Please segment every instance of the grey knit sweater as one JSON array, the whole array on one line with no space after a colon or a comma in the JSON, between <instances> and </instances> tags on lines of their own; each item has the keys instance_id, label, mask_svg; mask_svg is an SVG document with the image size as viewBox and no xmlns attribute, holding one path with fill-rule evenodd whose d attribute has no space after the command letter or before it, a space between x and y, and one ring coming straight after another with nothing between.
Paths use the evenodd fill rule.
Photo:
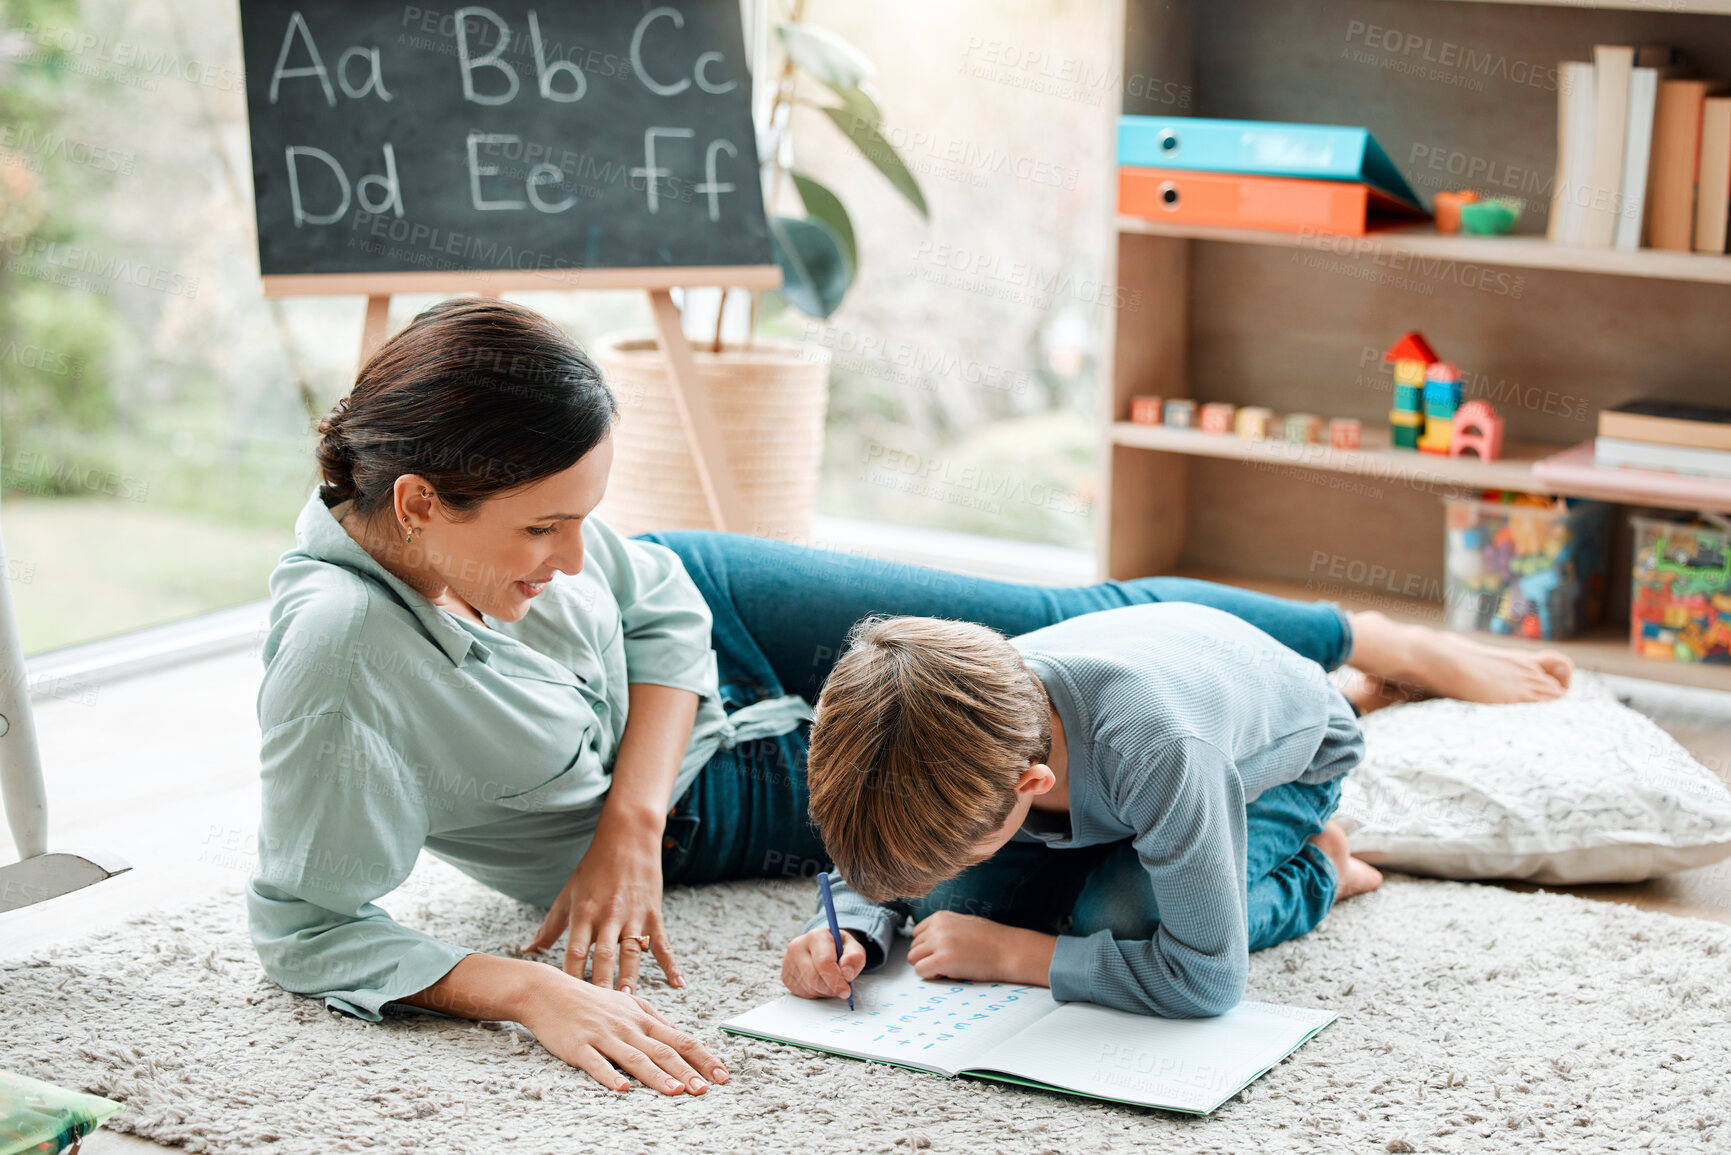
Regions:
<instances>
[{"instance_id":1,"label":"grey knit sweater","mask_svg":"<svg viewBox=\"0 0 1731 1155\"><path fill-rule=\"evenodd\" d=\"M1157 602L1085 614L1012 639L1051 697L1066 734L1070 809L1068 834L1021 830L1017 839L1037 838L1058 849L1132 840L1151 883L1161 918L1154 939L1116 940L1109 931L1059 938L1048 977L1053 997L1172 1017L1222 1014L1242 999L1248 964L1245 806L1266 790L1292 781L1321 782L1346 772L1362 758L1363 742L1351 705L1328 681L1323 669L1237 617L1207 606ZM840 923L868 935L883 958L903 918L896 905L872 905L831 874Z\"/></svg>"}]
</instances>

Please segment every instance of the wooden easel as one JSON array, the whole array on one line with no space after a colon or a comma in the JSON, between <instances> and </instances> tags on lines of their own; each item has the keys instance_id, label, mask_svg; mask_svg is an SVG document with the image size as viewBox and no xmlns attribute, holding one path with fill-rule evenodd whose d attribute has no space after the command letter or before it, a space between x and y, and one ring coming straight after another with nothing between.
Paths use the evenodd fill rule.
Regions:
<instances>
[{"instance_id":1,"label":"wooden easel","mask_svg":"<svg viewBox=\"0 0 1731 1155\"><path fill-rule=\"evenodd\" d=\"M494 297L510 289L602 289L641 288L648 292L661 350L667 358L671 390L712 519L720 531L738 531L746 523L743 507L714 415L669 290L676 286L732 286L753 289L780 287L780 267L772 265L651 269L511 270L457 273L315 274L261 277L265 297L360 294L367 298L359 358L362 364L385 341L390 297L398 292L476 292Z\"/></svg>"}]
</instances>

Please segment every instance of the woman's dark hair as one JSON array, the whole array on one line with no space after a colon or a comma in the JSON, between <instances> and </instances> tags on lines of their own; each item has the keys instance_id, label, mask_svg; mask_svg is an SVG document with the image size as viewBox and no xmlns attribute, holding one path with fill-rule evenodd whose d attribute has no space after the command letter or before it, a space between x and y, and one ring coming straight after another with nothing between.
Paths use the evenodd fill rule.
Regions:
<instances>
[{"instance_id":1,"label":"woman's dark hair","mask_svg":"<svg viewBox=\"0 0 1731 1155\"><path fill-rule=\"evenodd\" d=\"M376 351L360 370L354 387L318 425L317 460L323 479L319 495L328 507L353 498L360 513L370 513L388 498L398 477L415 473L427 479L444 505L458 512L473 512L484 500L569 468L606 437L619 408L595 363L553 323L527 307L492 298L459 296L430 306Z\"/></svg>"}]
</instances>

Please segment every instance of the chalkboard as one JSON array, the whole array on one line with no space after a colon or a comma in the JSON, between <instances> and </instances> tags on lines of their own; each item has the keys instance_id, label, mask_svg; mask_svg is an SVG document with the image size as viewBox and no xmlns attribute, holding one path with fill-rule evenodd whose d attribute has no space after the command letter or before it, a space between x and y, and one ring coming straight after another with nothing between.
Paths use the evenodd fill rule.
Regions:
<instances>
[{"instance_id":1,"label":"chalkboard","mask_svg":"<svg viewBox=\"0 0 1731 1155\"><path fill-rule=\"evenodd\" d=\"M267 279L336 274L381 275L381 292L435 275L498 269L554 278L572 270L667 270L774 265L760 191L747 66L737 0L510 2L436 9L374 0L241 0L240 8L261 272ZM670 283L732 283L697 276Z\"/></svg>"}]
</instances>

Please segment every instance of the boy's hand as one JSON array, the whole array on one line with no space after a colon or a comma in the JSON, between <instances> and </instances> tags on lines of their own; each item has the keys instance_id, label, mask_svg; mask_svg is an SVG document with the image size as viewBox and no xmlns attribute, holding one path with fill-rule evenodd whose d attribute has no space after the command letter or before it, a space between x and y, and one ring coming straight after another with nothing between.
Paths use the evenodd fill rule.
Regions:
<instances>
[{"instance_id":1,"label":"boy's hand","mask_svg":"<svg viewBox=\"0 0 1731 1155\"><path fill-rule=\"evenodd\" d=\"M836 956L835 942L827 927L818 927L795 938L785 952L781 979L791 993L802 998L846 998L849 993L848 985L864 968L867 958L864 946L851 930L843 930L843 952L839 962Z\"/></svg>"},{"instance_id":2,"label":"boy's hand","mask_svg":"<svg viewBox=\"0 0 1731 1155\"><path fill-rule=\"evenodd\" d=\"M1057 940L1054 936L996 923L984 918L942 910L915 924L908 958L921 980L944 978L964 981L1005 982L1042 986L1049 985L1049 971Z\"/></svg>"}]
</instances>

